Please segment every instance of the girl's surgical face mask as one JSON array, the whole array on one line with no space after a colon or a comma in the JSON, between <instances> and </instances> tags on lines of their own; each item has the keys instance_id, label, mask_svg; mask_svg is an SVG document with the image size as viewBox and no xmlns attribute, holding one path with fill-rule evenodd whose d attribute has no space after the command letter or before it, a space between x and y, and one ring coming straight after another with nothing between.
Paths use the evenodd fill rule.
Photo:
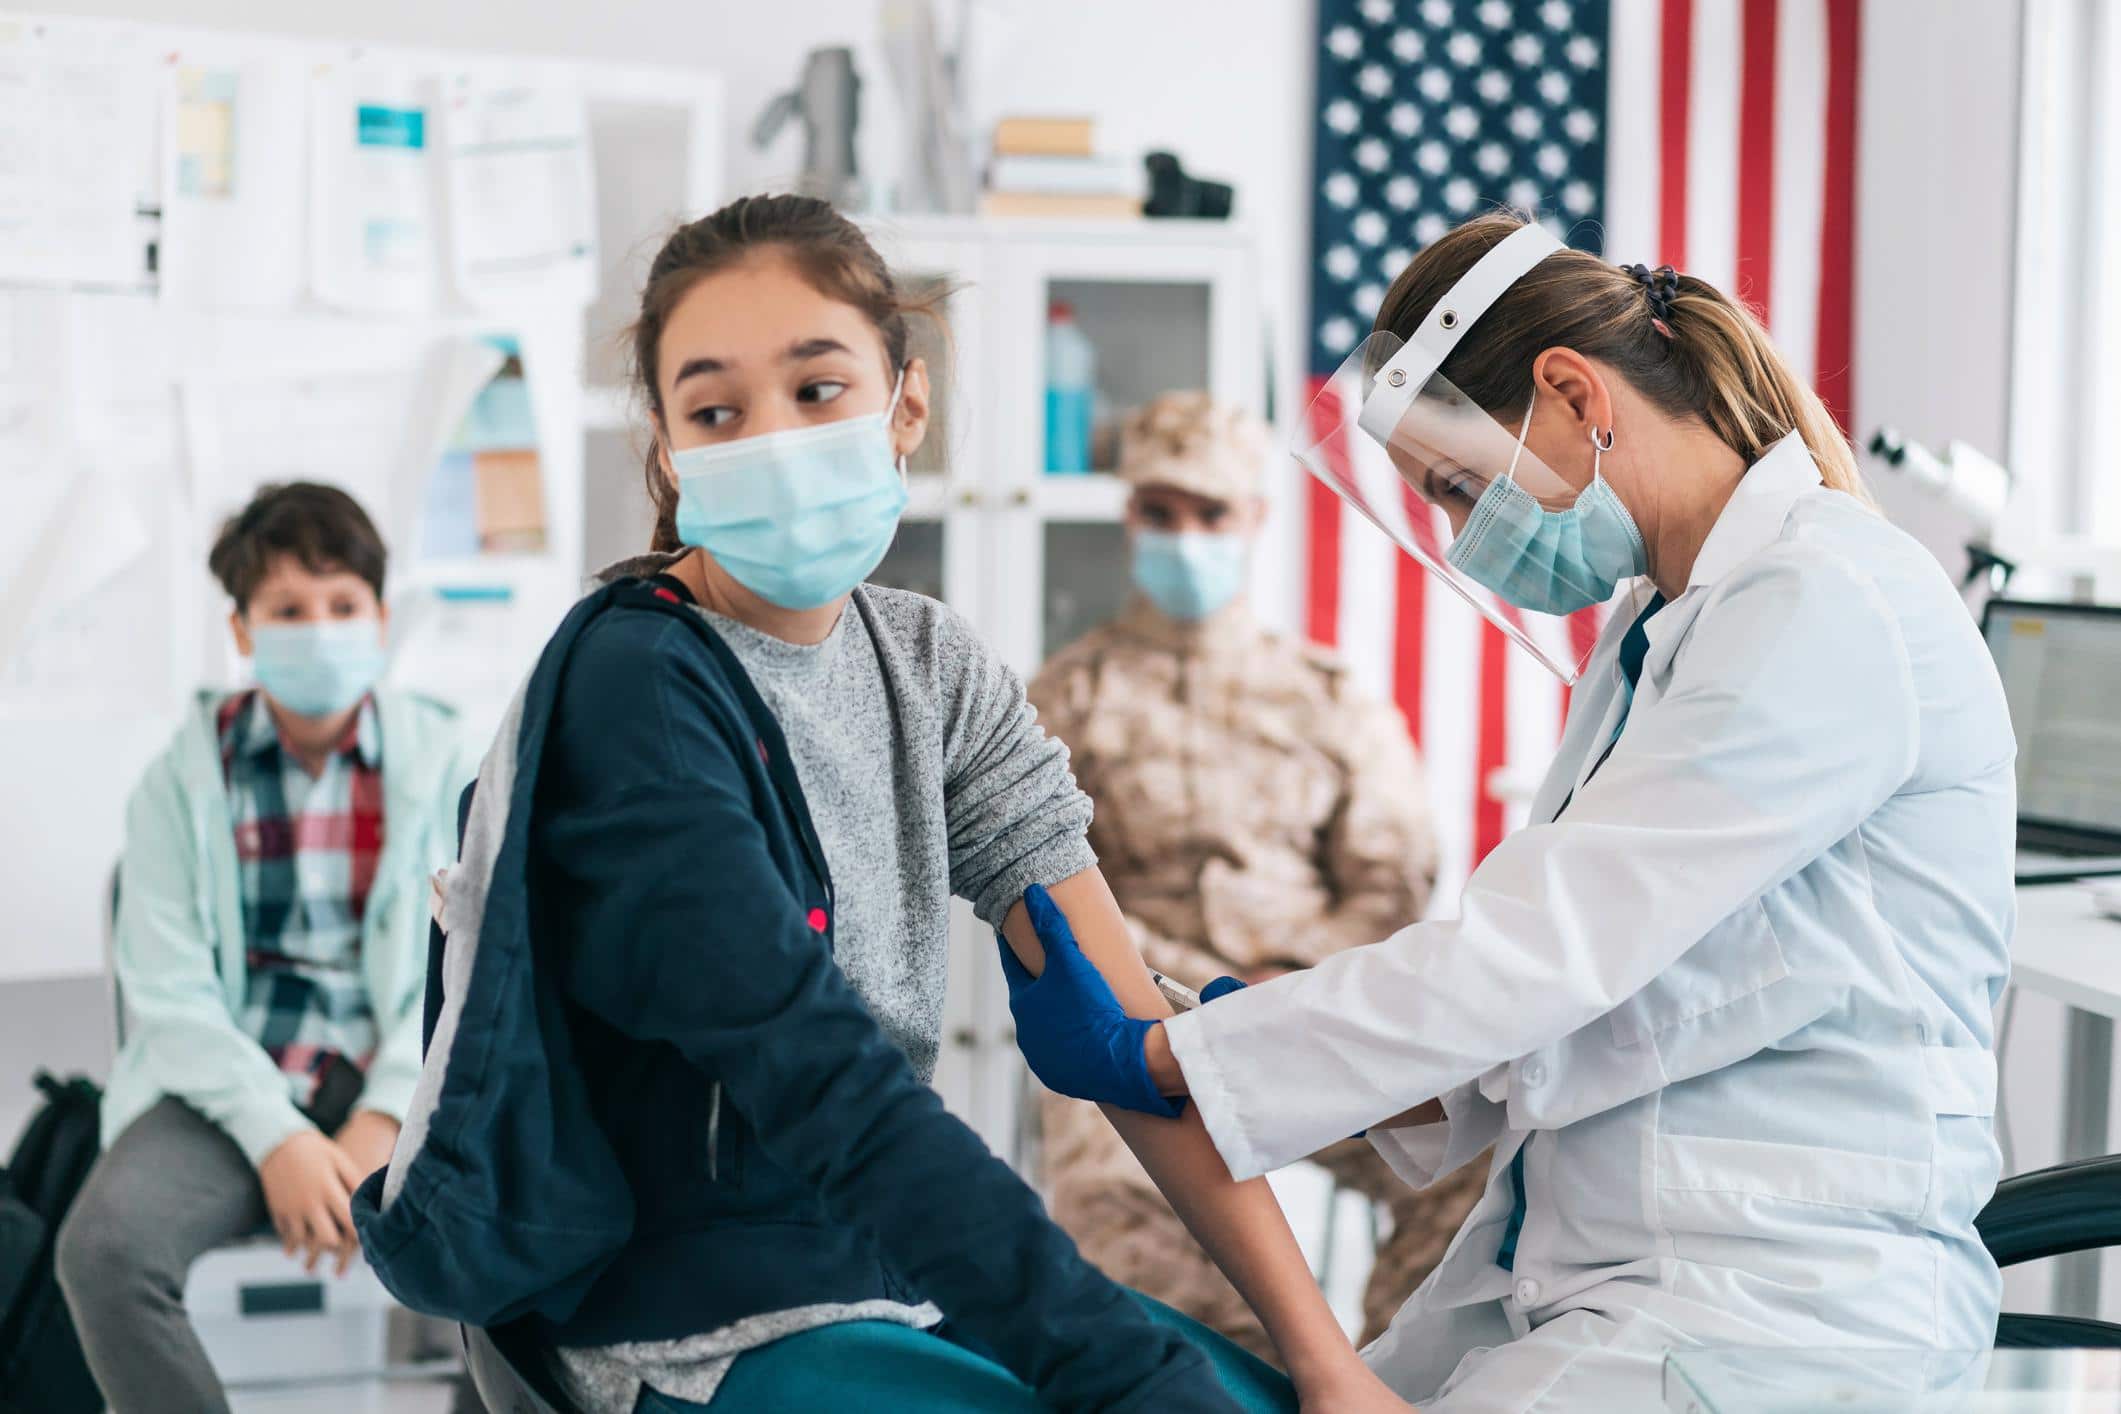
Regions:
<instances>
[{"instance_id":1,"label":"girl's surgical face mask","mask_svg":"<svg viewBox=\"0 0 2121 1414\"><path fill-rule=\"evenodd\" d=\"M738 583L772 604L795 611L820 607L848 593L877 567L891 544L908 497L902 460L894 455L889 428L905 383L901 368L885 411L674 451L671 458L679 489L676 525L681 542L705 549Z\"/></svg>"},{"instance_id":2,"label":"girl's surgical face mask","mask_svg":"<svg viewBox=\"0 0 2121 1414\"><path fill-rule=\"evenodd\" d=\"M891 543L906 497L902 460L917 445L925 422L926 379L918 359L893 368L876 324L861 308L823 292L788 255L768 246L700 279L671 307L657 341L658 398L669 471L678 493L674 528L680 542L704 549L733 580L769 603L794 610L820 607L842 597L873 570Z\"/></svg>"}]
</instances>

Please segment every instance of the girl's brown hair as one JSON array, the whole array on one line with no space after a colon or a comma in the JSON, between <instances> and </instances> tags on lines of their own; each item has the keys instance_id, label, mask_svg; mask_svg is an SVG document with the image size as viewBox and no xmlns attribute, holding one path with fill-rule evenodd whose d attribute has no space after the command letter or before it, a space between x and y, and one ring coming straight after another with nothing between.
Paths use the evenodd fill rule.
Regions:
<instances>
[{"instance_id":1,"label":"girl's brown hair","mask_svg":"<svg viewBox=\"0 0 2121 1414\"><path fill-rule=\"evenodd\" d=\"M672 232L652 263L642 293L639 316L630 329L635 387L660 428L664 419L659 380L659 346L668 318L685 296L700 281L768 248L782 252L816 291L860 310L879 331L889 372L904 367L910 346L909 314L940 320L936 308L944 294L909 298L862 231L825 201L794 195L745 196ZM660 452L652 439L645 456L645 482L657 514L652 549L669 552L683 547L676 530L677 493L664 474Z\"/></svg>"},{"instance_id":2,"label":"girl's brown hair","mask_svg":"<svg viewBox=\"0 0 2121 1414\"><path fill-rule=\"evenodd\" d=\"M1534 359L1547 348L1564 346L1611 366L1655 406L1673 417L1698 419L1749 464L1790 431L1801 433L1826 485L1870 503L1852 448L1815 390L1795 375L1752 313L1708 283L1682 273L1669 283L1662 330L1645 286L1636 276L1582 251L1566 250L1547 256L1507 290L1467 331L1438 371L1485 410L1506 420L1522 413L1531 394ZM1484 254L1525 223L1516 215L1501 211L1472 219L1432 243L1398 276L1382 302L1374 327L1408 339L1435 304Z\"/></svg>"}]
</instances>

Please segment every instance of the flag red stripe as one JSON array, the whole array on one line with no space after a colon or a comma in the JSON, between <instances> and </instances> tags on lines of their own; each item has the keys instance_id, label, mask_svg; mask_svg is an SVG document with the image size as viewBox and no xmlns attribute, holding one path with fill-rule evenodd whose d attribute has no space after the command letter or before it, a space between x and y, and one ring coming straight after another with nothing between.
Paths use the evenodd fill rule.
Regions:
<instances>
[{"instance_id":1,"label":"flag red stripe","mask_svg":"<svg viewBox=\"0 0 2121 1414\"><path fill-rule=\"evenodd\" d=\"M1491 776L1508 763L1508 654L1514 650L1506 637L1492 622L1483 619L1480 631L1480 712L1474 787L1474 833L1472 863L1476 866L1503 840L1505 828L1503 803L1490 792Z\"/></svg>"},{"instance_id":2,"label":"flag red stripe","mask_svg":"<svg viewBox=\"0 0 2121 1414\"><path fill-rule=\"evenodd\" d=\"M1577 611L1569 615L1566 621L1569 642L1575 665L1580 668L1595 645L1602 626L1604 610L1595 606ZM1557 737L1565 728L1574 690L1566 685L1561 688L1560 712L1557 725Z\"/></svg>"},{"instance_id":3,"label":"flag red stripe","mask_svg":"<svg viewBox=\"0 0 2121 1414\"><path fill-rule=\"evenodd\" d=\"M1306 613L1306 632L1311 641L1330 647L1338 646L1342 510L1339 496L1328 486L1314 477L1308 479L1306 507L1308 535ZM1314 423L1329 416L1327 410L1316 407L1314 402L1327 380L1317 375L1310 380L1306 404L1312 408L1314 446L1324 436L1344 435L1338 429L1317 427Z\"/></svg>"},{"instance_id":4,"label":"flag red stripe","mask_svg":"<svg viewBox=\"0 0 2121 1414\"><path fill-rule=\"evenodd\" d=\"M1395 599L1393 694L1417 747L1425 742L1425 711L1424 704L1427 570L1409 555L1395 555ZM1433 543L1433 508L1409 487L1402 487L1403 506L1418 543Z\"/></svg>"},{"instance_id":5,"label":"flag red stripe","mask_svg":"<svg viewBox=\"0 0 2121 1414\"><path fill-rule=\"evenodd\" d=\"M1311 641L1329 647L1338 646L1340 544L1341 540L1341 501L1330 488L1314 479L1308 486L1309 551L1306 632Z\"/></svg>"},{"instance_id":6,"label":"flag red stripe","mask_svg":"<svg viewBox=\"0 0 2121 1414\"><path fill-rule=\"evenodd\" d=\"M1862 14L1860 0L1827 0L1827 72L1825 126L1825 186L1822 219L1815 385L1825 404L1846 431L1852 424L1853 294L1857 102Z\"/></svg>"},{"instance_id":7,"label":"flag red stripe","mask_svg":"<svg viewBox=\"0 0 2121 1414\"><path fill-rule=\"evenodd\" d=\"M1427 571L1406 555L1395 556L1395 578L1393 696L1405 720L1409 733L1418 747L1425 741L1424 695L1425 623Z\"/></svg>"},{"instance_id":8,"label":"flag red stripe","mask_svg":"<svg viewBox=\"0 0 2121 1414\"><path fill-rule=\"evenodd\" d=\"M1660 148L1660 178L1659 245L1661 262L1682 269L1686 267L1687 179L1693 0L1663 0L1660 72L1659 134Z\"/></svg>"},{"instance_id":9,"label":"flag red stripe","mask_svg":"<svg viewBox=\"0 0 2121 1414\"><path fill-rule=\"evenodd\" d=\"M1734 293L1765 320L1771 307L1775 161L1775 100L1777 0L1745 0L1742 23L1743 46L1740 100L1739 173Z\"/></svg>"}]
</instances>

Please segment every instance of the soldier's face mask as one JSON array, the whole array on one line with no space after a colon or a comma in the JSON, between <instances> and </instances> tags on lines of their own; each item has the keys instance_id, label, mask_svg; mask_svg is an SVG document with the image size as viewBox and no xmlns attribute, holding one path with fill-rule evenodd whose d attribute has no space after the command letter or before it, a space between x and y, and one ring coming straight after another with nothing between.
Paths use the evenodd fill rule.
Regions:
<instances>
[{"instance_id":1,"label":"soldier's face mask","mask_svg":"<svg viewBox=\"0 0 2121 1414\"><path fill-rule=\"evenodd\" d=\"M1134 583L1159 610L1178 621L1196 621L1212 615L1235 599L1245 580L1248 543L1244 535L1225 532L1140 530L1135 533L1132 566Z\"/></svg>"}]
</instances>

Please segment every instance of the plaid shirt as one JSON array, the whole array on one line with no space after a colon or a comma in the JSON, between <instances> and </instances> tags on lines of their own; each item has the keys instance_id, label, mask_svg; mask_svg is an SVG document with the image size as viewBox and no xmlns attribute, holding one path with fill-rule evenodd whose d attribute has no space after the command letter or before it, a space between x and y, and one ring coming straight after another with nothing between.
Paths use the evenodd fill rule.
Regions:
<instances>
[{"instance_id":1,"label":"plaid shirt","mask_svg":"<svg viewBox=\"0 0 2121 1414\"><path fill-rule=\"evenodd\" d=\"M361 963L361 923L385 833L379 732L373 700L364 699L353 722L314 780L282 743L263 694L248 690L230 697L218 711L219 739L231 806L247 948L248 988L239 1023L285 1072L294 1103L309 1108L333 1055L365 1070L378 1044L378 1030Z\"/></svg>"}]
</instances>

